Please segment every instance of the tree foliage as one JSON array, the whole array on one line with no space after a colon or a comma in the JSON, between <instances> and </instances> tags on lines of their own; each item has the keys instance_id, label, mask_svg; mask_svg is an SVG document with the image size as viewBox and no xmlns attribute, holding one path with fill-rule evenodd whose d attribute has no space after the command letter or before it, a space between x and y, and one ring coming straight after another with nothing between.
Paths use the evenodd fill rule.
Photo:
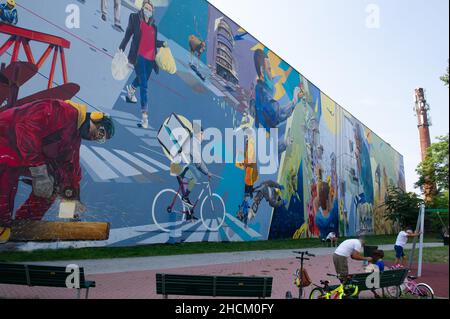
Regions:
<instances>
[{"instance_id":1,"label":"tree foliage","mask_svg":"<svg viewBox=\"0 0 450 319\"><path fill-rule=\"evenodd\" d=\"M394 186L390 186L385 200L385 209L386 207L385 216L386 219L403 228L408 226L415 227L418 218L419 208L423 201L416 193L410 192L406 192L399 188Z\"/></svg>"},{"instance_id":2,"label":"tree foliage","mask_svg":"<svg viewBox=\"0 0 450 319\"><path fill-rule=\"evenodd\" d=\"M419 177L416 187L422 188L428 182L437 186L437 194L449 190L449 182L448 178L449 168L449 134L445 136L438 137L438 142L434 143L428 148L425 159L418 167L417 170Z\"/></svg>"},{"instance_id":3,"label":"tree foliage","mask_svg":"<svg viewBox=\"0 0 450 319\"><path fill-rule=\"evenodd\" d=\"M447 87L449 84L449 68L448 66L447 70L446 74L445 74L440 78L445 84Z\"/></svg>"}]
</instances>

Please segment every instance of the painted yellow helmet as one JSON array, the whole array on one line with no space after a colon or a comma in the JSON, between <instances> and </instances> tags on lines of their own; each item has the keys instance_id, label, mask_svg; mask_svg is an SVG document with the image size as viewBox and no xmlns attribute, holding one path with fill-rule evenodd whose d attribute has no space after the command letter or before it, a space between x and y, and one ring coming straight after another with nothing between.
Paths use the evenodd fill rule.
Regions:
<instances>
[{"instance_id":1,"label":"painted yellow helmet","mask_svg":"<svg viewBox=\"0 0 450 319\"><path fill-rule=\"evenodd\" d=\"M9 4L11 6L15 7L16 5L16 1L14 0L7 0L7 4Z\"/></svg>"}]
</instances>

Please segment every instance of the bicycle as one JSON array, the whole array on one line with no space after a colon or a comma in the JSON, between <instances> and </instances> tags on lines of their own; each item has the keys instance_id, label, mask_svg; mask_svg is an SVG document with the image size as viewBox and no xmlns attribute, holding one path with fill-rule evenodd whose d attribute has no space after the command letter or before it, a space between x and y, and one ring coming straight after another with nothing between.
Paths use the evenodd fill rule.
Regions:
<instances>
[{"instance_id":1,"label":"bicycle","mask_svg":"<svg viewBox=\"0 0 450 319\"><path fill-rule=\"evenodd\" d=\"M315 257L315 255L310 253L307 251L296 251L292 252L301 256L295 258L300 260L300 268L297 269L295 274L294 275L295 277L294 284L298 287L299 291L299 298L297 299L303 299L303 294L304 290L303 289L311 284L309 276L307 274L306 269L304 269L304 261L306 260L310 260L309 258L305 258L305 256L311 257ZM286 293L286 299L293 299L292 297L292 293L288 290ZM304 278L303 276L308 276Z\"/></svg>"},{"instance_id":2,"label":"bicycle","mask_svg":"<svg viewBox=\"0 0 450 319\"><path fill-rule=\"evenodd\" d=\"M326 275L338 278L342 282L336 288L332 288L329 281L320 281L321 286L314 284L315 288L311 291L309 299L340 299L353 298L359 296L359 287L355 284L359 283L357 281L353 280L351 275L347 276L343 281L340 276L331 274Z\"/></svg>"},{"instance_id":3,"label":"bicycle","mask_svg":"<svg viewBox=\"0 0 450 319\"><path fill-rule=\"evenodd\" d=\"M401 295L409 295L416 298L421 299L434 299L435 294L432 288L428 284L424 283L417 283L415 280L419 277L411 276L407 276L404 282L401 286L390 287L386 288L387 295L393 298L400 298ZM397 269L402 268L401 266L394 266L389 269Z\"/></svg>"},{"instance_id":4,"label":"bicycle","mask_svg":"<svg viewBox=\"0 0 450 319\"><path fill-rule=\"evenodd\" d=\"M179 187L177 191L170 189L165 189L159 192L154 198L152 206L152 216L154 224L163 232L170 232L174 225L177 226L189 219L194 220L198 219L193 216L193 212L198 205L204 193L208 192L201 202L200 209L200 217L203 224L206 229L214 232L219 230L224 225L226 211L224 201L221 196L213 192L211 186L210 181L199 183L196 185L203 185L202 190L197 199L191 206L182 200L182 196L186 196L187 192L186 187L189 183L178 176L179 183ZM211 208L207 214L205 205L209 199ZM166 203L170 203L168 207ZM217 203L215 205L213 201Z\"/></svg>"}]
</instances>

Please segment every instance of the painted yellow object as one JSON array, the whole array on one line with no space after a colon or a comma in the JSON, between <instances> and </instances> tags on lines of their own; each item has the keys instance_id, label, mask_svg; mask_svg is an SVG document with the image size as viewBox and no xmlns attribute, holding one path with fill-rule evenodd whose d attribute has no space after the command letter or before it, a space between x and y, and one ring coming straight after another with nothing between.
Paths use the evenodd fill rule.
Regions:
<instances>
[{"instance_id":1,"label":"painted yellow object","mask_svg":"<svg viewBox=\"0 0 450 319\"><path fill-rule=\"evenodd\" d=\"M336 103L327 96L325 94L321 93L322 113L323 119L325 122L327 127L333 135L337 135L336 108Z\"/></svg>"},{"instance_id":2,"label":"painted yellow object","mask_svg":"<svg viewBox=\"0 0 450 319\"><path fill-rule=\"evenodd\" d=\"M307 232L308 228L308 224L306 223L305 223L294 233L293 238L293 239L297 239L304 238Z\"/></svg>"},{"instance_id":3,"label":"painted yellow object","mask_svg":"<svg viewBox=\"0 0 450 319\"><path fill-rule=\"evenodd\" d=\"M93 122L101 121L104 117L104 113L100 112L92 112L90 117Z\"/></svg>"},{"instance_id":4,"label":"painted yellow object","mask_svg":"<svg viewBox=\"0 0 450 319\"><path fill-rule=\"evenodd\" d=\"M11 228L5 227L0 227L0 244L2 244L8 242L11 235Z\"/></svg>"},{"instance_id":5,"label":"painted yellow object","mask_svg":"<svg viewBox=\"0 0 450 319\"><path fill-rule=\"evenodd\" d=\"M64 102L77 109L78 113L78 117L77 128L79 129L86 119L87 110L87 106L83 104L77 103L70 100L67 100Z\"/></svg>"},{"instance_id":6,"label":"painted yellow object","mask_svg":"<svg viewBox=\"0 0 450 319\"><path fill-rule=\"evenodd\" d=\"M170 48L160 48L156 57L156 62L159 68L164 71L170 74L175 74L177 71L176 63L171 51Z\"/></svg>"}]
</instances>

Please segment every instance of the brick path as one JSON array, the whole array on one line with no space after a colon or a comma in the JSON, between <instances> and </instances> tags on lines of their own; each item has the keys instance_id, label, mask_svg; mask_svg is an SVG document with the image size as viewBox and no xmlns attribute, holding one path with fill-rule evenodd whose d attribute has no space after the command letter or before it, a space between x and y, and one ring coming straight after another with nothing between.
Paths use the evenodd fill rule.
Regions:
<instances>
[{"instance_id":1,"label":"brick path","mask_svg":"<svg viewBox=\"0 0 450 319\"><path fill-rule=\"evenodd\" d=\"M286 259L258 260L245 262L215 265L165 269L157 269L145 271L136 271L116 273L87 275L88 280L96 280L97 287L90 290L90 298L105 299L147 299L162 298L155 293L155 274L160 272L178 274L220 275L269 276L274 277L272 298L281 299L285 298L286 291L291 290L294 296L298 295L296 288L293 284L294 273L298 265L297 260L293 258ZM34 299L51 298L74 298L77 293L68 289L37 287L30 287L7 285L0 285L0 297L11 298L30 298ZM432 286L438 296L449 298L449 292L448 277L449 273L448 264L423 264L423 276L420 281L426 282ZM331 256L319 256L304 263L314 283L327 278L324 274L329 273L334 273ZM350 272L361 272L361 262L349 261ZM361 297L371 297L371 293L364 293ZM183 264L183 256L180 256L179 265ZM172 298L187 298L174 296ZM310 287L305 293L309 294ZM336 282L332 278L330 282Z\"/></svg>"}]
</instances>

